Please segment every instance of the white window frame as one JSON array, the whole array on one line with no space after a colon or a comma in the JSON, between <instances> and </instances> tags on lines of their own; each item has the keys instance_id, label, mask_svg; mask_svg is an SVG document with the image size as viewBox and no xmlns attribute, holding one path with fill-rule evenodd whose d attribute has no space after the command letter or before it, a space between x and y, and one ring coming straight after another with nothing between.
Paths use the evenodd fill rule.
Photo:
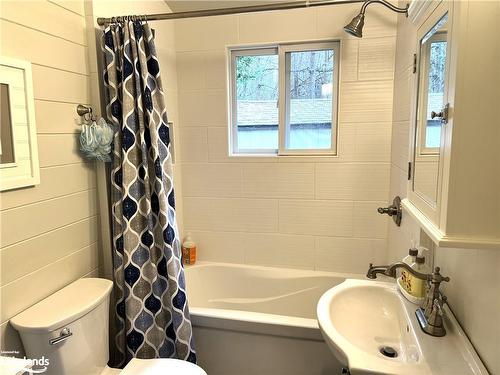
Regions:
<instances>
[{"instance_id":1,"label":"white window frame","mask_svg":"<svg viewBox=\"0 0 500 375\"><path fill-rule=\"evenodd\" d=\"M230 132L230 156L241 156L250 155L255 156L320 155L337 155L338 126L340 51L340 41L335 41L310 42L282 44L264 46L228 47L229 70ZM331 147L327 149L286 149L290 129L288 108L290 101L289 88L290 64L289 53L293 52L326 50L329 49L334 50L332 100L332 112ZM279 120L278 125L278 149L238 149L237 124L236 66L236 57L241 56L253 56L256 55L278 55L279 92L278 101Z\"/></svg>"}]
</instances>

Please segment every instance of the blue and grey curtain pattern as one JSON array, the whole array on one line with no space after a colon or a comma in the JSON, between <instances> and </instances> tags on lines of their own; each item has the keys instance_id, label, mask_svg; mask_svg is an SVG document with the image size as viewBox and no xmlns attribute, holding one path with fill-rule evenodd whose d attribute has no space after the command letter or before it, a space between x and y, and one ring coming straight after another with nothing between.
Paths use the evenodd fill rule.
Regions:
<instances>
[{"instance_id":1,"label":"blue and grey curtain pattern","mask_svg":"<svg viewBox=\"0 0 500 375\"><path fill-rule=\"evenodd\" d=\"M115 284L116 332L115 341L119 357L116 364L123 365L132 358L176 358L196 362L191 323L189 314L176 220L173 179L168 122L158 60L156 54L152 32L148 24L138 21L129 21L107 27L103 33L104 79L107 103L107 116L115 128L113 159L111 178L113 245L113 261Z\"/></svg>"}]
</instances>

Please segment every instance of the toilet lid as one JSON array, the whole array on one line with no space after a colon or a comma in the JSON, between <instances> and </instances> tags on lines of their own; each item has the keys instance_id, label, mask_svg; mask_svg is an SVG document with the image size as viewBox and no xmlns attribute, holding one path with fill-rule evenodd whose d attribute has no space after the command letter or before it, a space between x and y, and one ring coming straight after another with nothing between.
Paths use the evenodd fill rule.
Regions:
<instances>
[{"instance_id":1,"label":"toilet lid","mask_svg":"<svg viewBox=\"0 0 500 375\"><path fill-rule=\"evenodd\" d=\"M204 370L192 363L186 361L175 359L139 359L135 358L130 361L120 373L120 375L164 375L207 375Z\"/></svg>"}]
</instances>

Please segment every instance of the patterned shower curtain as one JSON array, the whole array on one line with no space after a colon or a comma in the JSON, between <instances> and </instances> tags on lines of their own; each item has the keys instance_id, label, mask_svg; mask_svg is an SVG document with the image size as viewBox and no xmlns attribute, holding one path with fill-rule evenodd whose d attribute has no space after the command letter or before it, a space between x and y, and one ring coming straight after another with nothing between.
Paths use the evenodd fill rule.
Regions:
<instances>
[{"instance_id":1,"label":"patterned shower curtain","mask_svg":"<svg viewBox=\"0 0 500 375\"><path fill-rule=\"evenodd\" d=\"M116 328L115 342L118 356L115 365L124 365L132 358L176 358L196 362L191 324L185 288L184 270L181 263L179 238L176 221L172 165L168 124L158 60L156 54L153 35L148 23L127 20L106 27L103 34L104 78L107 103L107 116L115 128L113 159L111 179L114 285Z\"/></svg>"}]
</instances>

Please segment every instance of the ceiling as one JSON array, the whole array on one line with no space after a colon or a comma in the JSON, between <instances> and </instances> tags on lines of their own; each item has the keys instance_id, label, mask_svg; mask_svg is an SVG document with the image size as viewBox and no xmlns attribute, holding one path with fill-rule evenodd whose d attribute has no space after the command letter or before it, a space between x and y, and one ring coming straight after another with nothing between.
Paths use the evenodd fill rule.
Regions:
<instances>
[{"instance_id":1,"label":"ceiling","mask_svg":"<svg viewBox=\"0 0 500 375\"><path fill-rule=\"evenodd\" d=\"M210 0L201 1L181 0L164 0L173 12L179 12L199 10L214 9L247 6L270 4L280 2L285 2L291 0L273 0L263 1L241 0L226 1Z\"/></svg>"}]
</instances>

